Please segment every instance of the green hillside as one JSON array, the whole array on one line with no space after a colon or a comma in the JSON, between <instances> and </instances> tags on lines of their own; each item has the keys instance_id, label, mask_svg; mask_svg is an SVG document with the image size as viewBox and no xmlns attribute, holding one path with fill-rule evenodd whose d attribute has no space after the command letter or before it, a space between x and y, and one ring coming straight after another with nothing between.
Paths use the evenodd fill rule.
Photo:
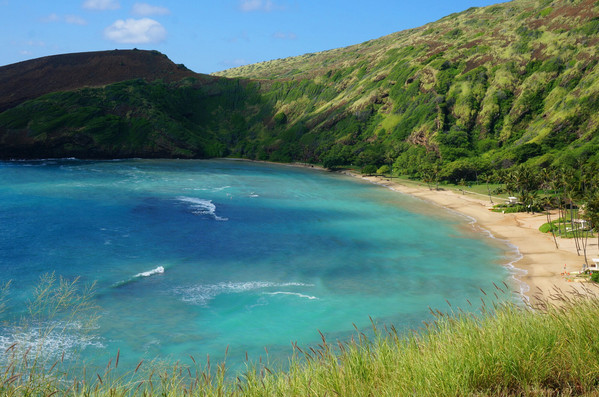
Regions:
<instances>
[{"instance_id":1,"label":"green hillside","mask_svg":"<svg viewBox=\"0 0 599 397\"><path fill-rule=\"evenodd\" d=\"M475 179L477 175L523 163L545 166L574 166L581 162L599 164L599 66L599 2L592 0L516 0L503 4L467 10L424 26L345 48L246 66L216 73L223 78L205 82L191 76L177 83L129 81L107 86L46 95L0 114L0 157L74 156L81 157L198 157L231 156L277 161L301 161L322 163L329 167L347 164L381 166L387 163L397 173L416 175L437 163L441 178L453 181Z\"/></svg>"},{"instance_id":2,"label":"green hillside","mask_svg":"<svg viewBox=\"0 0 599 397\"><path fill-rule=\"evenodd\" d=\"M228 155L227 147L235 145L236 136L248 133L245 117L247 107L256 106L260 101L260 96L250 82L224 79L199 80L195 78L187 78L175 83L149 82L139 79L117 83L98 88L85 88L74 91L48 94L0 114L0 124L3 130L0 134L0 158L37 158L54 157L111 158L143 157L150 158L198 158L221 157ZM251 116L248 121L258 123Z\"/></svg>"},{"instance_id":3,"label":"green hillside","mask_svg":"<svg viewBox=\"0 0 599 397\"><path fill-rule=\"evenodd\" d=\"M336 164L395 163L396 168L408 173L417 173L423 162L437 161L443 164L446 177L472 178L474 171L485 171L528 161L543 165L564 164L573 165L576 159L596 161L599 94L598 74L599 8L597 1L550 1L516 0L511 2L483 8L473 8L419 28L394 34L351 47L242 67L221 72L222 76L261 79L277 110L286 113L290 125L305 124L309 136L317 136L319 145L313 149L318 160Z\"/></svg>"}]
</instances>

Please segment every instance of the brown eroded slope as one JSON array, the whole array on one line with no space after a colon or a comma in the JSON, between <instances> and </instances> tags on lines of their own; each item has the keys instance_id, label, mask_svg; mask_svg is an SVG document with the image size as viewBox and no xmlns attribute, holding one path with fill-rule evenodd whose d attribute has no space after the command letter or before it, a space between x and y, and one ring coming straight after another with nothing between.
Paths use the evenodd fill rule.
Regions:
<instances>
[{"instance_id":1,"label":"brown eroded slope","mask_svg":"<svg viewBox=\"0 0 599 397\"><path fill-rule=\"evenodd\" d=\"M140 78L150 82L161 78L166 82L178 81L186 77L199 77L201 76L182 65L176 65L164 55L156 51L147 51L134 49L77 53L49 56L8 65L0 68L0 112L18 105L23 102L52 92L73 90L84 87L97 87L122 81Z\"/></svg>"}]
</instances>

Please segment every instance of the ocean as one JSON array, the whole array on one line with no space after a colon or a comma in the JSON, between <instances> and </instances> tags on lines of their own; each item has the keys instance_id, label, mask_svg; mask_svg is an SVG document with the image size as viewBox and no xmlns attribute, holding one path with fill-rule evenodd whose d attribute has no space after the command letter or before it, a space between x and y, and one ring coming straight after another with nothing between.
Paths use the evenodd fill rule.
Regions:
<instances>
[{"instance_id":1,"label":"ocean","mask_svg":"<svg viewBox=\"0 0 599 397\"><path fill-rule=\"evenodd\" d=\"M433 319L429 309L478 311L485 296L480 289L494 291L493 283L513 289L510 248L477 229L469 219L423 201L354 178L318 170L234 160L139 160L89 161L62 159L0 162L0 286L10 282L0 317L0 352L17 342L19 346L43 346L43 354L51 358L64 354L79 365L104 365L120 351L121 366L133 369L141 359L188 363L192 359L217 362L225 359L232 368L242 368L247 355L250 361L266 360L283 367L292 353L292 343L311 347L320 342L319 330L330 340L347 340L359 330L367 332L372 321L381 326L393 326L403 333ZM86 313L31 309L42 284L51 275L82 288L93 285L92 312L99 318L88 323ZM509 293L499 299L514 299Z\"/></svg>"}]
</instances>

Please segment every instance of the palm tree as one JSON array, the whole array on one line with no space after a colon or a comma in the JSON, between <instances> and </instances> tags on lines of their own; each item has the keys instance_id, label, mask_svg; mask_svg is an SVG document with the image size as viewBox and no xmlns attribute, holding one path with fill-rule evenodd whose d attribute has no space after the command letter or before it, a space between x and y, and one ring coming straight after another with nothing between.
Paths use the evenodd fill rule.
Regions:
<instances>
[{"instance_id":1,"label":"palm tree","mask_svg":"<svg viewBox=\"0 0 599 397\"><path fill-rule=\"evenodd\" d=\"M548 190L553 190L551 189L554 182L554 181L552 173L549 169L545 168L543 168L540 173L539 176L541 188L542 188L546 197L548 194Z\"/></svg>"},{"instance_id":2,"label":"palm tree","mask_svg":"<svg viewBox=\"0 0 599 397\"><path fill-rule=\"evenodd\" d=\"M484 179L486 184L491 205L492 204L494 204L492 198L490 189L489 184L493 179L493 178L492 174L488 173L490 174L485 175Z\"/></svg>"},{"instance_id":3,"label":"palm tree","mask_svg":"<svg viewBox=\"0 0 599 397\"><path fill-rule=\"evenodd\" d=\"M462 193L463 195L465 194L465 190L466 182L464 178L463 178L459 180L459 185L461 188Z\"/></svg>"},{"instance_id":4,"label":"palm tree","mask_svg":"<svg viewBox=\"0 0 599 397\"><path fill-rule=\"evenodd\" d=\"M433 179L436 185L436 189L438 192L439 188L439 184L441 168L438 162L435 162L432 167Z\"/></svg>"},{"instance_id":5,"label":"palm tree","mask_svg":"<svg viewBox=\"0 0 599 397\"><path fill-rule=\"evenodd\" d=\"M588 197L586 204L585 219L590 222L590 227L593 227L597 238L598 250L599 248L599 191L595 188L592 192Z\"/></svg>"},{"instance_id":6,"label":"palm tree","mask_svg":"<svg viewBox=\"0 0 599 397\"><path fill-rule=\"evenodd\" d=\"M555 233L554 226L552 223L551 214L550 210L553 208L553 201L552 197L548 196L544 196L541 201L546 214L547 219L547 223L549 224L553 239L556 246L556 249L560 249L559 248Z\"/></svg>"}]
</instances>

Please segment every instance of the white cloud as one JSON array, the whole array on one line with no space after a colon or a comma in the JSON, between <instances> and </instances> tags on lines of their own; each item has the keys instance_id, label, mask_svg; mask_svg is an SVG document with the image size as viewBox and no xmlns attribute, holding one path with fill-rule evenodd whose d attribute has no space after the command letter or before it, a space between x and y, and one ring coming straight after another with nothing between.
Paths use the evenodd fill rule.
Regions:
<instances>
[{"instance_id":1,"label":"white cloud","mask_svg":"<svg viewBox=\"0 0 599 397\"><path fill-rule=\"evenodd\" d=\"M93 10L113 10L121 8L118 0L86 0L83 4L83 8Z\"/></svg>"},{"instance_id":2,"label":"white cloud","mask_svg":"<svg viewBox=\"0 0 599 397\"><path fill-rule=\"evenodd\" d=\"M59 16L57 13L53 13L41 19L41 21L45 23L64 22L70 24L82 25L86 25L87 21L81 17L76 15L71 15Z\"/></svg>"},{"instance_id":3,"label":"white cloud","mask_svg":"<svg viewBox=\"0 0 599 397\"><path fill-rule=\"evenodd\" d=\"M52 13L47 16L42 18L41 21L46 23L57 22L61 20L61 19L56 13Z\"/></svg>"},{"instance_id":4,"label":"white cloud","mask_svg":"<svg viewBox=\"0 0 599 397\"><path fill-rule=\"evenodd\" d=\"M87 21L81 17L76 15L66 15L64 18L65 22L69 24L82 25L86 25L87 23Z\"/></svg>"},{"instance_id":5,"label":"white cloud","mask_svg":"<svg viewBox=\"0 0 599 397\"><path fill-rule=\"evenodd\" d=\"M297 35L295 33L291 32L287 33L281 32L277 32L273 34L273 36L274 38L284 40L293 40L297 39Z\"/></svg>"},{"instance_id":6,"label":"white cloud","mask_svg":"<svg viewBox=\"0 0 599 397\"><path fill-rule=\"evenodd\" d=\"M280 10L284 8L275 4L272 0L241 0L239 7L241 11L246 12L259 11L270 12L276 10Z\"/></svg>"},{"instance_id":7,"label":"white cloud","mask_svg":"<svg viewBox=\"0 0 599 397\"><path fill-rule=\"evenodd\" d=\"M155 6L145 3L134 3L132 10L132 14L138 16L162 15L166 15L170 14L170 10L168 8L160 6Z\"/></svg>"},{"instance_id":8,"label":"white cloud","mask_svg":"<svg viewBox=\"0 0 599 397\"><path fill-rule=\"evenodd\" d=\"M147 18L140 19L136 19L118 20L104 30L104 37L109 40L119 43L132 44L159 43L165 39L167 33L165 28L157 21Z\"/></svg>"},{"instance_id":9,"label":"white cloud","mask_svg":"<svg viewBox=\"0 0 599 397\"><path fill-rule=\"evenodd\" d=\"M251 41L249 36L247 32L245 32L245 31L236 36L226 39L228 42L232 43L245 42L249 42Z\"/></svg>"}]
</instances>

